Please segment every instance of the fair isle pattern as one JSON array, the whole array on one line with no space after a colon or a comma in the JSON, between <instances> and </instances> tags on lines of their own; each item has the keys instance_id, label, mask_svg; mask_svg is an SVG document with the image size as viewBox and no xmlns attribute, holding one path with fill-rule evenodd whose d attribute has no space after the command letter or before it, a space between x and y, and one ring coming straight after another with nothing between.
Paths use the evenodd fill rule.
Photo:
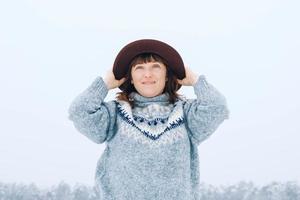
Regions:
<instances>
[{"instance_id":1,"label":"fair isle pattern","mask_svg":"<svg viewBox=\"0 0 300 200\"><path fill-rule=\"evenodd\" d=\"M136 116L133 116L134 121L141 122L147 122L147 124L151 126L152 125L157 125L159 123L165 124L168 120L168 117L164 118L155 118L151 120L147 119L146 118L135 115Z\"/></svg>"},{"instance_id":2,"label":"fair isle pattern","mask_svg":"<svg viewBox=\"0 0 300 200\"><path fill-rule=\"evenodd\" d=\"M158 117L151 120L140 116L133 116L132 111L130 106L127 102L123 101L116 101L117 105L117 111L120 116L125 123L121 123L120 132L129 136L144 143L152 144L153 145L158 144L156 145L171 143L175 141L180 138L184 137L185 133L183 111L182 106L175 104L173 110L170 114L168 118L162 118Z\"/></svg>"},{"instance_id":3,"label":"fair isle pattern","mask_svg":"<svg viewBox=\"0 0 300 200\"><path fill-rule=\"evenodd\" d=\"M184 128L184 124L182 124L176 128L172 129L161 135L160 135L159 139L155 140L154 140L147 138L143 133L142 135L140 131L136 131L136 128L127 123L122 123L120 127L119 133L126 136L127 137L133 138L135 140L143 144L147 145L152 148L158 147L161 145L171 144L186 136L186 129Z\"/></svg>"},{"instance_id":4,"label":"fair isle pattern","mask_svg":"<svg viewBox=\"0 0 300 200\"><path fill-rule=\"evenodd\" d=\"M156 103L152 103L145 107L138 107L138 106L133 109L133 116L140 116L149 120L150 121L151 119L158 118L168 117L168 116L171 112L174 106L174 104L164 105L159 105ZM157 121L161 120L165 121L162 119L157 119Z\"/></svg>"}]
</instances>

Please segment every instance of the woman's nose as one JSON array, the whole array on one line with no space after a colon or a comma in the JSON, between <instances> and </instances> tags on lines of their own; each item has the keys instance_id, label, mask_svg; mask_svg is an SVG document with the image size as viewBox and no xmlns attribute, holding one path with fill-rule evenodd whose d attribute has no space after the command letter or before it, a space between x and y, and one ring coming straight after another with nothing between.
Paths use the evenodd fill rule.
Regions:
<instances>
[{"instance_id":1,"label":"woman's nose","mask_svg":"<svg viewBox=\"0 0 300 200\"><path fill-rule=\"evenodd\" d=\"M152 75L152 74L151 70L145 70L144 76L147 77L151 77Z\"/></svg>"}]
</instances>

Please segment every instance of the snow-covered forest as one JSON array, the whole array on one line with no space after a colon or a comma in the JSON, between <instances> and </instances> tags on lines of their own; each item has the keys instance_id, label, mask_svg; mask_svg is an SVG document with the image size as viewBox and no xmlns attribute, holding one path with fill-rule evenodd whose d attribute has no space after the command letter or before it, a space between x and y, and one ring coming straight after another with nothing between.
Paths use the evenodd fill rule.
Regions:
<instances>
[{"instance_id":1,"label":"snow-covered forest","mask_svg":"<svg viewBox=\"0 0 300 200\"><path fill-rule=\"evenodd\" d=\"M215 186L203 183L201 185L201 200L300 200L300 185L296 182L284 182L286 183L273 182L259 187L251 182L239 182L238 184L226 186ZM19 183L0 183L0 200L95 200L99 200L99 198L94 187L87 186L82 184L78 184L71 186L64 182L62 182L57 185L47 188L40 188L34 184L27 185Z\"/></svg>"}]
</instances>

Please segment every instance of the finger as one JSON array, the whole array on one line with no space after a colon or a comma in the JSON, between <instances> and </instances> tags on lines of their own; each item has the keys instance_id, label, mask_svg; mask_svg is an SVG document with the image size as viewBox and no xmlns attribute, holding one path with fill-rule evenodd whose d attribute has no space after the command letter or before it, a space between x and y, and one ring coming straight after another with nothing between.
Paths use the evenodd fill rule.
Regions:
<instances>
[{"instance_id":1,"label":"finger","mask_svg":"<svg viewBox=\"0 0 300 200\"><path fill-rule=\"evenodd\" d=\"M120 83L124 83L126 80L125 76L124 79L123 77L120 81Z\"/></svg>"}]
</instances>

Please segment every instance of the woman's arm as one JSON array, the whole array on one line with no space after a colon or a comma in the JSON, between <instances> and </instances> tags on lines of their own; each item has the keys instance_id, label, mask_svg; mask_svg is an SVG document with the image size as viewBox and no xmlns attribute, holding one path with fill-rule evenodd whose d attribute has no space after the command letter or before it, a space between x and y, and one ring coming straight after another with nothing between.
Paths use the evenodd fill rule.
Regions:
<instances>
[{"instance_id":1,"label":"woman's arm","mask_svg":"<svg viewBox=\"0 0 300 200\"><path fill-rule=\"evenodd\" d=\"M186 124L188 129L189 135L192 141L193 141L198 145L212 134L224 120L229 118L229 112L226 101L225 97L212 85L208 83L204 75L201 75L193 85L194 89L197 99L187 100L184 105L184 111L187 122Z\"/></svg>"},{"instance_id":2,"label":"woman's arm","mask_svg":"<svg viewBox=\"0 0 300 200\"><path fill-rule=\"evenodd\" d=\"M97 143L102 143L109 140L113 136L115 127L116 117L116 106L114 101L104 102L104 98L105 98L108 92L108 87L105 83L103 79L99 76L93 82L90 86L76 97L71 104L68 111L69 115L69 119L73 121L75 127L78 131L86 136L93 141Z\"/></svg>"}]
</instances>

